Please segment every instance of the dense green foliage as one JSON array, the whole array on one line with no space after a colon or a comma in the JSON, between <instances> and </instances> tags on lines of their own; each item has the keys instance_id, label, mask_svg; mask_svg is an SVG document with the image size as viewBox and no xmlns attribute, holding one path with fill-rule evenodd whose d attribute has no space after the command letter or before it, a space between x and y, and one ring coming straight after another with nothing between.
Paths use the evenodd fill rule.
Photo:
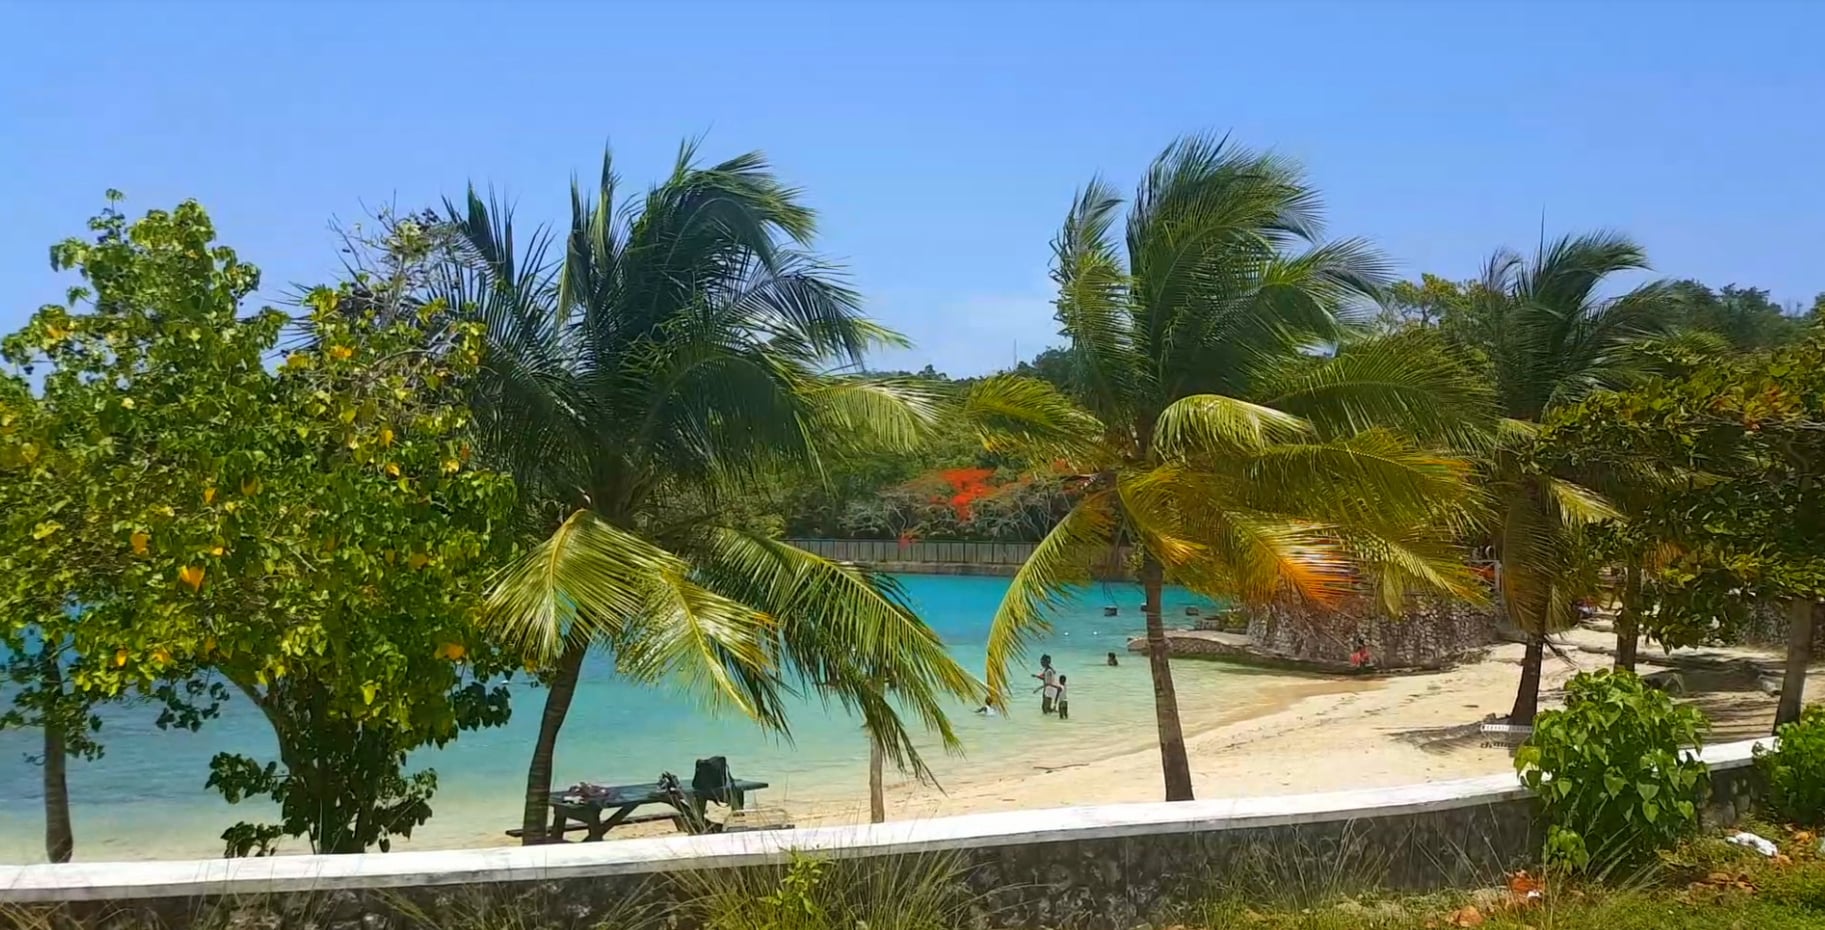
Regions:
<instances>
[{"instance_id":1,"label":"dense green foliage","mask_svg":"<svg viewBox=\"0 0 1825 930\"><path fill-rule=\"evenodd\" d=\"M1825 470L1825 334L1812 333L1802 340L1766 353L1700 360L1674 376L1647 379L1624 391L1600 394L1558 416L1540 438L1543 454L1580 470L1632 476L1653 490L1636 501L1628 532L1640 545L1657 544L1658 563L1647 583L1645 601L1655 608L1642 616L1649 631L1667 645L1685 645L1726 636L1754 604L1785 605L1792 634L1777 724L1795 719L1801 708L1817 601L1825 592L1825 496L1818 485Z\"/></svg>"},{"instance_id":2,"label":"dense green foliage","mask_svg":"<svg viewBox=\"0 0 1825 930\"><path fill-rule=\"evenodd\" d=\"M434 775L402 772L406 752L506 718L506 692L479 683L493 670L492 652L473 636L482 579L511 553L512 482L471 464L463 379L479 360L479 331L457 328L430 349L410 318L381 325L372 313L336 314L346 288L312 292L311 345L270 366L289 317L270 308L242 317L241 302L258 284L258 272L218 243L201 207L187 203L131 223L112 209L95 218L93 240L70 239L53 249L53 264L82 274L68 304L47 306L4 344L10 362L43 371L42 389L23 429L6 432L0 458L24 492L5 515L4 602L10 624L36 623L41 637L67 643L79 658L67 671L75 688L108 697L146 689L183 699L220 682L257 707L273 729L279 760L218 754L208 781L232 802L263 795L279 803L280 823L241 823L223 834L231 853L259 850L281 835L306 836L320 852L351 852L386 843L428 818ZM80 622L59 623L51 609L73 605Z\"/></svg>"},{"instance_id":3,"label":"dense green foliage","mask_svg":"<svg viewBox=\"0 0 1825 930\"><path fill-rule=\"evenodd\" d=\"M1548 823L1547 860L1575 870L1611 875L1645 865L1697 829L1699 806L1709 783L1706 766L1689 752L1699 747L1705 720L1697 709L1676 703L1662 691L1648 688L1631 672L1604 670L1580 674L1566 684L1566 707L1539 715L1531 739L1516 753L1515 766L1525 784L1541 799Z\"/></svg>"},{"instance_id":4,"label":"dense green foliage","mask_svg":"<svg viewBox=\"0 0 1825 930\"><path fill-rule=\"evenodd\" d=\"M1825 705L1812 705L1805 710L1799 720L1781 726L1777 732L1779 743L1774 751L1757 747L1756 763L1769 788L1769 804L1772 811L1786 821L1813 826L1825 825Z\"/></svg>"},{"instance_id":5,"label":"dense green foliage","mask_svg":"<svg viewBox=\"0 0 1825 930\"><path fill-rule=\"evenodd\" d=\"M1327 602L1355 585L1364 565L1393 601L1410 584L1475 596L1453 533L1468 498L1467 465L1451 451L1487 427L1488 395L1425 335L1355 340L1352 313L1385 275L1382 260L1361 241L1323 239L1317 194L1290 162L1205 137L1174 142L1154 161L1127 209L1125 243L1115 235L1124 201L1100 180L1080 191L1054 244L1057 316L1068 339L1070 413L1044 442L1070 474L1082 476L1075 501L1017 573L994 621L987 648L991 694L1009 695L1006 666L1045 625L1047 611L1113 553L1128 547L1146 592L1147 635L1167 800L1193 796L1160 614L1160 589L1168 580L1215 597L1258 600L1287 595ZM1048 383L1029 381L1030 388L1056 395Z\"/></svg>"},{"instance_id":6,"label":"dense green foliage","mask_svg":"<svg viewBox=\"0 0 1825 930\"><path fill-rule=\"evenodd\" d=\"M861 716L880 753L921 774L915 726L955 749L947 709L1012 693L1006 672L1064 593L1121 554L1147 587L1147 631L1167 797L1191 792L1159 608L1160 586L1174 582L1223 599L1299 598L1317 604L1372 588L1392 610L1413 587L1478 599L1465 550L1487 546L1501 563L1499 602L1530 641L1512 719L1533 717L1545 636L1569 625L1606 568L1621 568L1624 639L1639 625L1667 646L1725 639L1750 606L1784 605L1796 630L1779 719L1798 716L1816 601L1825 595L1825 337L1811 318L1782 309L1761 289L1658 281L1620 292L1614 278L1647 268L1641 248L1611 233L1546 242L1531 259L1498 252L1480 280L1395 282L1365 242L1325 238L1316 193L1288 161L1199 136L1168 147L1126 204L1100 180L1080 191L1053 246L1057 317L1067 344L993 376L866 372L867 352L900 339L866 318L838 272L809 251L815 217L756 154L702 167L687 147L664 182L624 202L608 160L593 188L574 187L568 227L515 240L511 218L477 198L387 225L384 270L303 292L300 317L242 306L260 283L192 202L130 222L112 206L50 257L83 281L0 346L0 727L42 731L49 855L70 854L64 760L101 756L98 703L154 701L162 727L203 727L225 700L249 700L273 728L279 758L218 755L208 781L229 800L271 799L279 822L237 824L223 835L232 854L300 835L322 852L382 848L430 816L435 774L405 771L406 753L508 718L503 675L523 665L550 687L525 789L526 839L541 840L553 754L587 650L607 650L630 679L668 683L783 731L790 692L817 691ZM1557 851L1596 862L1630 829L1660 845L1684 819L1645 743L1625 781L1539 775L1617 755L1597 738L1653 741L1686 725L1660 698L1620 677L1583 681L1565 715L1544 718L1531 769L1550 799L1598 833L1558 833ZM786 535L1037 541L994 619L984 687L958 665L889 579L784 545ZM1815 797L1810 763L1785 765L1794 796Z\"/></svg>"},{"instance_id":7,"label":"dense green foliage","mask_svg":"<svg viewBox=\"0 0 1825 930\"><path fill-rule=\"evenodd\" d=\"M486 457L517 477L539 542L502 572L490 595L492 629L546 672L550 688L528 771L523 816L526 843L543 840L553 754L588 649L612 651L619 672L641 681L670 681L717 707L732 707L765 725L784 730L787 693L805 686L860 714L872 739L893 761L924 774L906 717L936 732L946 747L956 747L945 709L981 696L978 683L957 664L889 579L820 558L730 519L746 498L816 471L829 456L917 448L936 422L944 395L925 380L831 373L858 365L865 351L899 338L860 315L856 298L807 247L814 233L814 216L755 153L700 167L688 145L663 183L618 209L618 180L606 155L596 189L574 188L561 261L547 261L542 231L517 252L511 217L473 196L448 211L458 256L439 290L457 315L481 328L486 358L472 398Z\"/></svg>"}]
</instances>

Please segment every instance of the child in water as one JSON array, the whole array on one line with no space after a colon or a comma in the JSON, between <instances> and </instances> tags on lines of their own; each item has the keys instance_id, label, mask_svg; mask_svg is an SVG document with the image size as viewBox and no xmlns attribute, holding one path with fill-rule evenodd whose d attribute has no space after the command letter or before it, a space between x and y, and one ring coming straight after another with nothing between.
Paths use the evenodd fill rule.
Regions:
<instances>
[{"instance_id":1,"label":"child in water","mask_svg":"<svg viewBox=\"0 0 1825 930\"><path fill-rule=\"evenodd\" d=\"M1068 707L1067 676L1060 675L1058 679L1056 707L1057 715L1060 720L1068 719Z\"/></svg>"}]
</instances>

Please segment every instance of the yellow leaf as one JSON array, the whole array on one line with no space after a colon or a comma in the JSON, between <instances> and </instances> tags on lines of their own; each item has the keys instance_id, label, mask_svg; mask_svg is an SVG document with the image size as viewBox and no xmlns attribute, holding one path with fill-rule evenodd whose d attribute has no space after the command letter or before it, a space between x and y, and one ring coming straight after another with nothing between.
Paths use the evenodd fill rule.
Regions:
<instances>
[{"instance_id":1,"label":"yellow leaf","mask_svg":"<svg viewBox=\"0 0 1825 930\"><path fill-rule=\"evenodd\" d=\"M291 353L286 357L285 365L287 368L300 369L308 368L310 364L310 359L302 353Z\"/></svg>"},{"instance_id":2,"label":"yellow leaf","mask_svg":"<svg viewBox=\"0 0 1825 930\"><path fill-rule=\"evenodd\" d=\"M448 474L452 474L458 471L461 467L461 463L455 459L447 459L442 463L443 471Z\"/></svg>"},{"instance_id":3,"label":"yellow leaf","mask_svg":"<svg viewBox=\"0 0 1825 930\"><path fill-rule=\"evenodd\" d=\"M68 336L69 332L67 329L57 324L47 324L45 331L46 336L54 343L63 339Z\"/></svg>"},{"instance_id":4,"label":"yellow leaf","mask_svg":"<svg viewBox=\"0 0 1825 930\"><path fill-rule=\"evenodd\" d=\"M452 661L460 661L466 654L466 647L460 643L445 643L438 646L437 657L446 658Z\"/></svg>"},{"instance_id":5,"label":"yellow leaf","mask_svg":"<svg viewBox=\"0 0 1825 930\"><path fill-rule=\"evenodd\" d=\"M415 570L423 568L429 561L429 557L423 553L414 552L407 559L408 566Z\"/></svg>"},{"instance_id":6,"label":"yellow leaf","mask_svg":"<svg viewBox=\"0 0 1825 930\"><path fill-rule=\"evenodd\" d=\"M395 436L394 431L389 427L384 427L379 431L379 436L381 444L386 447L390 447L393 443Z\"/></svg>"},{"instance_id":7,"label":"yellow leaf","mask_svg":"<svg viewBox=\"0 0 1825 930\"><path fill-rule=\"evenodd\" d=\"M329 348L329 355L333 358L339 360L346 360L352 357L354 350L347 346L338 345Z\"/></svg>"},{"instance_id":8,"label":"yellow leaf","mask_svg":"<svg viewBox=\"0 0 1825 930\"><path fill-rule=\"evenodd\" d=\"M374 701L378 688L376 684L370 682L362 684L362 692L364 699L364 703L371 705Z\"/></svg>"},{"instance_id":9,"label":"yellow leaf","mask_svg":"<svg viewBox=\"0 0 1825 930\"><path fill-rule=\"evenodd\" d=\"M33 532L33 540L41 540L47 538L62 529L61 524L53 521L48 521L37 524Z\"/></svg>"},{"instance_id":10,"label":"yellow leaf","mask_svg":"<svg viewBox=\"0 0 1825 930\"><path fill-rule=\"evenodd\" d=\"M171 658L169 651L161 647L153 650L151 654L154 663L161 665L168 663Z\"/></svg>"},{"instance_id":11,"label":"yellow leaf","mask_svg":"<svg viewBox=\"0 0 1825 930\"><path fill-rule=\"evenodd\" d=\"M121 402L122 408L130 410L135 409L136 403L132 397L124 397Z\"/></svg>"},{"instance_id":12,"label":"yellow leaf","mask_svg":"<svg viewBox=\"0 0 1825 930\"><path fill-rule=\"evenodd\" d=\"M194 592L199 591L204 579L204 569L199 566L187 566L180 567L178 574L178 580L191 588Z\"/></svg>"},{"instance_id":13,"label":"yellow leaf","mask_svg":"<svg viewBox=\"0 0 1825 930\"><path fill-rule=\"evenodd\" d=\"M217 646L217 639L213 636L206 636L203 641L202 646L203 653L207 656L213 654Z\"/></svg>"},{"instance_id":14,"label":"yellow leaf","mask_svg":"<svg viewBox=\"0 0 1825 930\"><path fill-rule=\"evenodd\" d=\"M136 531L130 535L130 541L134 554L139 555L147 555L150 536L146 531Z\"/></svg>"},{"instance_id":15,"label":"yellow leaf","mask_svg":"<svg viewBox=\"0 0 1825 930\"><path fill-rule=\"evenodd\" d=\"M261 488L261 483L257 477L249 477L243 479L241 483L241 491L243 495L252 496L258 493Z\"/></svg>"},{"instance_id":16,"label":"yellow leaf","mask_svg":"<svg viewBox=\"0 0 1825 930\"><path fill-rule=\"evenodd\" d=\"M218 557L224 555L226 547L219 545L212 547L209 551L210 555Z\"/></svg>"},{"instance_id":17,"label":"yellow leaf","mask_svg":"<svg viewBox=\"0 0 1825 930\"><path fill-rule=\"evenodd\" d=\"M394 463L388 463L384 469L387 475L397 478L401 475L401 470L398 464Z\"/></svg>"},{"instance_id":18,"label":"yellow leaf","mask_svg":"<svg viewBox=\"0 0 1825 930\"><path fill-rule=\"evenodd\" d=\"M383 555L385 562L389 565L395 564L396 558L396 550L390 548L383 551Z\"/></svg>"},{"instance_id":19,"label":"yellow leaf","mask_svg":"<svg viewBox=\"0 0 1825 930\"><path fill-rule=\"evenodd\" d=\"M203 497L206 506L212 504L217 492L215 487L207 487L204 492Z\"/></svg>"},{"instance_id":20,"label":"yellow leaf","mask_svg":"<svg viewBox=\"0 0 1825 930\"><path fill-rule=\"evenodd\" d=\"M118 649L114 657L114 664L118 667L122 667L128 662L129 655L126 649Z\"/></svg>"}]
</instances>

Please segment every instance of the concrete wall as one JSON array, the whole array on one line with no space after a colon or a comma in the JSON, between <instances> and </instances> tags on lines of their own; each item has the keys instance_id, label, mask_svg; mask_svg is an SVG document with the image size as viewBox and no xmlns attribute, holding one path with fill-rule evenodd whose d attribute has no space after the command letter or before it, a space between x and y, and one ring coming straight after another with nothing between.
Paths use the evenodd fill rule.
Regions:
<instances>
[{"instance_id":1,"label":"concrete wall","mask_svg":"<svg viewBox=\"0 0 1825 930\"><path fill-rule=\"evenodd\" d=\"M247 927L370 930L398 926L400 909L417 909L434 920L473 907L478 895L520 915L518 926L586 927L678 895L680 876L778 866L797 853L860 861L868 868L906 868L915 861L945 863L969 890L966 923L975 926L1069 927L1122 930L1210 894L1216 883L1246 872L1325 880L1342 870L1368 885L1415 890L1496 883L1505 872L1533 861L1542 839L1531 798L1511 774L1476 779L1326 794L1005 812L876 825L536 847L249 859L0 867L0 904L63 903L81 927L124 927L153 914L178 927L213 901L245 902ZM1711 817L1734 820L1752 795L1749 742L1708 748L1715 786Z\"/></svg>"}]
</instances>

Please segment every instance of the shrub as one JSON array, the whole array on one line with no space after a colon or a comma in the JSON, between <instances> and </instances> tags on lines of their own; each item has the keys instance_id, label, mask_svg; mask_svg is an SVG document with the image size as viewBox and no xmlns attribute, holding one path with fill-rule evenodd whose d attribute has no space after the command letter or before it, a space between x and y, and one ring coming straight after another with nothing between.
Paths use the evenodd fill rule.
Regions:
<instances>
[{"instance_id":1,"label":"shrub","mask_svg":"<svg viewBox=\"0 0 1825 930\"><path fill-rule=\"evenodd\" d=\"M1709 783L1706 766L1682 748L1698 746L1705 717L1693 707L1676 705L1668 695L1645 686L1632 672L1605 670L1580 674L1566 685L1567 707L1539 715L1532 738L1517 753L1515 764L1524 783L1541 799L1548 824L1546 856L1550 865L1605 875L1650 864L1658 853L1692 833L1698 825L1698 806Z\"/></svg>"},{"instance_id":2,"label":"shrub","mask_svg":"<svg viewBox=\"0 0 1825 930\"><path fill-rule=\"evenodd\" d=\"M1812 826L1825 825L1825 705L1813 705L1805 710L1800 719L1779 727L1779 747L1771 752L1758 747L1755 754L1757 768L1767 780L1769 791L1768 803L1772 812L1785 821Z\"/></svg>"}]
</instances>

